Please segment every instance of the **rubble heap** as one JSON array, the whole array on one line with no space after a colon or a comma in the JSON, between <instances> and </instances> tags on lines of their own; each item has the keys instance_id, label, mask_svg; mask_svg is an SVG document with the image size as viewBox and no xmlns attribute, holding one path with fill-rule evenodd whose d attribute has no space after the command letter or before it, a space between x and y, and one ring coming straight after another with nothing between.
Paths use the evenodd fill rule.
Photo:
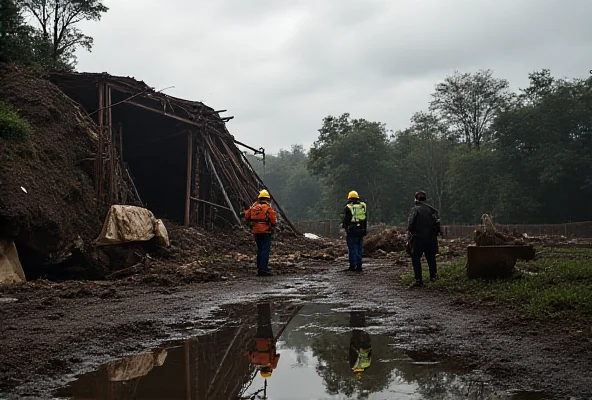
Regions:
<instances>
[{"instance_id":1,"label":"rubble heap","mask_svg":"<svg viewBox=\"0 0 592 400\"><path fill-rule=\"evenodd\" d=\"M406 246L407 238L406 232L392 228L388 228L366 238L364 239L364 255L370 255L379 251L379 250L387 253L394 252L404 251Z\"/></svg>"},{"instance_id":2,"label":"rubble heap","mask_svg":"<svg viewBox=\"0 0 592 400\"><path fill-rule=\"evenodd\" d=\"M481 219L482 224L481 228L474 231L473 236L473 240L477 246L509 245L521 245L525 243L522 237L519 238L507 235L500 232L496 229L489 215L484 214Z\"/></svg>"}]
</instances>

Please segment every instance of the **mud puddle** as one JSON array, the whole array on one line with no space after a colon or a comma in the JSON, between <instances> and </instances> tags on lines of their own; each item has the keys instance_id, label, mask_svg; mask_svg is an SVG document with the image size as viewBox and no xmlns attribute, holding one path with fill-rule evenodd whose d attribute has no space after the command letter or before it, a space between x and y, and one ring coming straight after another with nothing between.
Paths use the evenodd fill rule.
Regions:
<instances>
[{"instance_id":1,"label":"mud puddle","mask_svg":"<svg viewBox=\"0 0 592 400\"><path fill-rule=\"evenodd\" d=\"M383 312L349 308L333 304L301 304L273 302L238 306L224 312L236 315L220 328L204 335L178 342L166 343L150 352L122 358L85 375L55 393L56 398L89 399L188 399L194 400L259 399L280 400L303 399L544 399L544 395L537 393L499 391L489 383L488 377L469 363L406 349L399 338L391 316Z\"/></svg>"}]
</instances>

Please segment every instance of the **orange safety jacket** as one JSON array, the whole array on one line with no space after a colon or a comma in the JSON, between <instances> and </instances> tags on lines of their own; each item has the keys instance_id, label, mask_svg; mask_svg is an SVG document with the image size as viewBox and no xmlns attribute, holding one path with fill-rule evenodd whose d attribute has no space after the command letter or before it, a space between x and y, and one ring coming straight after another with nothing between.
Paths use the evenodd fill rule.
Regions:
<instances>
[{"instance_id":1,"label":"orange safety jacket","mask_svg":"<svg viewBox=\"0 0 592 400\"><path fill-rule=\"evenodd\" d=\"M271 233L271 229L277 224L277 218L276 213L267 201L262 200L258 200L255 204L245 212L245 220L252 225L252 233L256 234L261 233Z\"/></svg>"},{"instance_id":2,"label":"orange safety jacket","mask_svg":"<svg viewBox=\"0 0 592 400\"><path fill-rule=\"evenodd\" d=\"M272 369L276 369L279 361L280 355L276 353L276 345L274 340L270 339L260 338L255 338L257 350L248 353L248 357L251 364L256 366L263 367L269 367Z\"/></svg>"}]
</instances>

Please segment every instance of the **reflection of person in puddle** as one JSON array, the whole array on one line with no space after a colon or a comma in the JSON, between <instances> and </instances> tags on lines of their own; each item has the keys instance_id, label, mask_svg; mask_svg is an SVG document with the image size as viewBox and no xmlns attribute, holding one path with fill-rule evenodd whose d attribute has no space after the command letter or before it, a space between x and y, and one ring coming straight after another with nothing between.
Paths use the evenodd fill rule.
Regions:
<instances>
[{"instance_id":1,"label":"reflection of person in puddle","mask_svg":"<svg viewBox=\"0 0 592 400\"><path fill-rule=\"evenodd\" d=\"M361 378L362 374L371 364L371 341L370 336L365 330L355 328L363 328L366 326L365 319L365 311L350 311L350 327L354 328L352 331L352 336L350 343L349 359L351 368L358 378Z\"/></svg>"},{"instance_id":2,"label":"reflection of person in puddle","mask_svg":"<svg viewBox=\"0 0 592 400\"><path fill-rule=\"evenodd\" d=\"M274 338L271 321L271 307L269 303L257 304L258 314L258 325L255 340L256 350L248 353L249 360L252 365L259 369L260 374L263 378L267 378L271 376L273 371L277 367L280 355L276 351L276 339Z\"/></svg>"}]
</instances>

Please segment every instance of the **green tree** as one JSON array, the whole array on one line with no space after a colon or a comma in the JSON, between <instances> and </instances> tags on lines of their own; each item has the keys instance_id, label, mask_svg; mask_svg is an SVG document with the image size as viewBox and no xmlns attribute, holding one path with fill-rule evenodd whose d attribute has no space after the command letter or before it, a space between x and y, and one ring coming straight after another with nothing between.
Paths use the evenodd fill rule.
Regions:
<instances>
[{"instance_id":1,"label":"green tree","mask_svg":"<svg viewBox=\"0 0 592 400\"><path fill-rule=\"evenodd\" d=\"M323 200L326 216L335 218L342 210L347 194L350 190L357 190L364 199L369 202L369 218L370 222L384 221L388 213L389 204L388 191L388 185L393 166L390 162L390 151L387 131L384 124L377 122L371 122L364 119L352 119L347 113L337 118L329 116L324 119L318 138L314 143L310 151L309 169L314 175L322 177L325 188L325 195Z\"/></svg>"},{"instance_id":2,"label":"green tree","mask_svg":"<svg viewBox=\"0 0 592 400\"><path fill-rule=\"evenodd\" d=\"M425 189L429 196L433 198L434 206L442 211L444 204L444 198L446 194L447 184L445 177L450 161L450 155L454 147L454 142L447 138L448 126L435 114L420 112L413 115L411 119L412 125L402 134L411 136L406 140L402 140L398 143L406 145L406 154L404 158L405 165L403 169L408 171L408 176L413 178L416 190Z\"/></svg>"},{"instance_id":3,"label":"green tree","mask_svg":"<svg viewBox=\"0 0 592 400\"><path fill-rule=\"evenodd\" d=\"M508 91L509 84L507 80L494 78L491 70L481 70L474 74L455 72L454 75L446 77L444 82L437 84L430 105L430 110L438 115L450 128L450 134L464 142L469 146L479 150L483 143L487 142L490 137L490 127L498 113L505 108L511 97Z\"/></svg>"},{"instance_id":4,"label":"green tree","mask_svg":"<svg viewBox=\"0 0 592 400\"><path fill-rule=\"evenodd\" d=\"M322 193L319 178L312 176L307 169L308 156L302 145L293 145L290 150L281 149L277 155L267 155L265 166L260 159L248 155L251 163L275 198L282 206L287 215L293 220L318 219L319 215L317 209Z\"/></svg>"},{"instance_id":5,"label":"green tree","mask_svg":"<svg viewBox=\"0 0 592 400\"><path fill-rule=\"evenodd\" d=\"M75 25L86 20L98 21L108 9L101 0L18 0L21 7L32 16L36 24L36 31L42 40L37 42L37 56L43 66L56 69L73 69L76 63L75 50L81 46L90 52L93 44L93 38L85 34Z\"/></svg>"},{"instance_id":6,"label":"green tree","mask_svg":"<svg viewBox=\"0 0 592 400\"><path fill-rule=\"evenodd\" d=\"M26 64L31 63L34 57L33 52L33 47L34 34L33 30L25 24L21 9L15 0L0 0L0 62L16 62Z\"/></svg>"},{"instance_id":7,"label":"green tree","mask_svg":"<svg viewBox=\"0 0 592 400\"><path fill-rule=\"evenodd\" d=\"M592 78L587 80L552 80L547 70L530 74L531 86L523 91L522 101L500 115L495 124L497 140L496 145L503 167L516 183L516 192L528 197L529 201L523 198L519 199L522 204L520 214L530 222L547 223L588 220L592 212L592 205L582 200L592 195Z\"/></svg>"}]
</instances>

